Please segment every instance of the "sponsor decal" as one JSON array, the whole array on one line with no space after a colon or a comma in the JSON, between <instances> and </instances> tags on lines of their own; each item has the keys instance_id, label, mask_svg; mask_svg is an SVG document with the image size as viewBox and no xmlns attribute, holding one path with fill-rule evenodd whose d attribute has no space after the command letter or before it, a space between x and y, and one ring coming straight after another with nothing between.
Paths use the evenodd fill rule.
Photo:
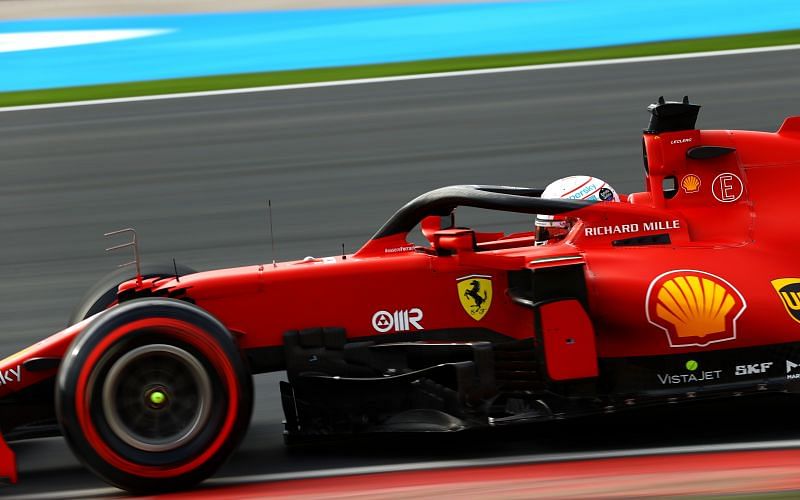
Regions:
<instances>
[{"instance_id":1,"label":"sponsor decal","mask_svg":"<svg viewBox=\"0 0 800 500\"><path fill-rule=\"evenodd\" d=\"M597 185L593 182L583 186L577 191L565 197L565 199L581 199L597 190Z\"/></svg>"},{"instance_id":2,"label":"sponsor decal","mask_svg":"<svg viewBox=\"0 0 800 500\"><path fill-rule=\"evenodd\" d=\"M701 184L701 180L700 177L694 174L688 174L684 176L681 182L681 186L685 193L690 194L699 192Z\"/></svg>"},{"instance_id":3,"label":"sponsor decal","mask_svg":"<svg viewBox=\"0 0 800 500\"><path fill-rule=\"evenodd\" d=\"M772 280L771 283L781 299L787 312L794 321L800 323L800 279L796 278L779 278L781 279Z\"/></svg>"},{"instance_id":4,"label":"sponsor decal","mask_svg":"<svg viewBox=\"0 0 800 500\"><path fill-rule=\"evenodd\" d=\"M423 312L419 307L406 310L397 310L392 312L384 310L378 311L372 316L372 325L375 330L380 333L385 333L391 331L400 332L413 330L422 330L424 329L420 322L423 320Z\"/></svg>"},{"instance_id":5,"label":"sponsor decal","mask_svg":"<svg viewBox=\"0 0 800 500\"><path fill-rule=\"evenodd\" d=\"M585 236L599 236L632 233L640 232L640 226L637 222L632 224L627 224L608 226L586 227L584 229Z\"/></svg>"},{"instance_id":6,"label":"sponsor decal","mask_svg":"<svg viewBox=\"0 0 800 500\"><path fill-rule=\"evenodd\" d=\"M645 302L647 321L666 332L670 347L706 346L710 344L736 339L736 322L746 309L746 302L742 294L731 284L720 277L703 271L693 270L673 270L660 275L653 279L648 288Z\"/></svg>"},{"instance_id":7,"label":"sponsor decal","mask_svg":"<svg viewBox=\"0 0 800 500\"><path fill-rule=\"evenodd\" d=\"M467 314L477 321L480 321L488 312L492 303L492 297L493 293L492 284L492 276L486 275L469 275L457 279L457 290L461 304Z\"/></svg>"},{"instance_id":8,"label":"sponsor decal","mask_svg":"<svg viewBox=\"0 0 800 500\"><path fill-rule=\"evenodd\" d=\"M712 194L717 201L724 203L736 202L742 195L744 191L743 183L737 175L730 173L724 173L718 175L714 180L712 184Z\"/></svg>"},{"instance_id":9,"label":"sponsor decal","mask_svg":"<svg viewBox=\"0 0 800 500\"><path fill-rule=\"evenodd\" d=\"M673 373L657 374L659 382L663 385L670 385L694 383L720 379L722 370L718 370L698 371L699 367L699 363L693 359L686 362L685 367L689 373L671 374Z\"/></svg>"},{"instance_id":10,"label":"sponsor decal","mask_svg":"<svg viewBox=\"0 0 800 500\"><path fill-rule=\"evenodd\" d=\"M800 379L800 364L787 360L786 363L786 378L791 380Z\"/></svg>"},{"instance_id":11,"label":"sponsor decal","mask_svg":"<svg viewBox=\"0 0 800 500\"><path fill-rule=\"evenodd\" d=\"M21 382L21 366L17 364L16 368L11 368L0 372L0 386L2 386L13 383L17 383Z\"/></svg>"},{"instance_id":12,"label":"sponsor decal","mask_svg":"<svg viewBox=\"0 0 800 500\"><path fill-rule=\"evenodd\" d=\"M390 248L385 249L385 253L393 253L410 252L415 250L415 245L411 245L407 246Z\"/></svg>"},{"instance_id":13,"label":"sponsor decal","mask_svg":"<svg viewBox=\"0 0 800 500\"><path fill-rule=\"evenodd\" d=\"M601 201L613 201L614 199L614 194L612 190L606 187L599 189L599 193L598 196Z\"/></svg>"},{"instance_id":14,"label":"sponsor decal","mask_svg":"<svg viewBox=\"0 0 800 500\"><path fill-rule=\"evenodd\" d=\"M668 221L654 221L648 222L606 226L588 227L584 227L584 235L588 237L644 232L665 231L680 229L680 220L670 220Z\"/></svg>"},{"instance_id":15,"label":"sponsor decal","mask_svg":"<svg viewBox=\"0 0 800 500\"><path fill-rule=\"evenodd\" d=\"M766 373L773 364L773 362L763 362L761 363L750 364L742 365L737 365L735 368L735 375L738 376L761 374Z\"/></svg>"}]
</instances>

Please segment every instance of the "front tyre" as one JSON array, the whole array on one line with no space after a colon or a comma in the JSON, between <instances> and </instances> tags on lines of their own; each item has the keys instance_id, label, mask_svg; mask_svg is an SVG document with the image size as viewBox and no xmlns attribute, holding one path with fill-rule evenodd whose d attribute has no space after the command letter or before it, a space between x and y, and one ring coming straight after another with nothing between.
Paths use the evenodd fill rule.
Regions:
<instances>
[{"instance_id":1,"label":"front tyre","mask_svg":"<svg viewBox=\"0 0 800 500\"><path fill-rule=\"evenodd\" d=\"M84 464L109 483L132 492L143 493L188 488L213 474L239 444L248 426L252 410L252 382L238 349L225 327L208 313L191 304L171 299L141 299L122 304L95 320L74 340L62 362L57 379L56 408L62 431L72 449Z\"/></svg>"},{"instance_id":2,"label":"front tyre","mask_svg":"<svg viewBox=\"0 0 800 500\"><path fill-rule=\"evenodd\" d=\"M71 326L83 320L108 308L117 302L117 293L119 285L136 277L135 269L128 267L123 267L107 274L88 289L73 310L66 326ZM146 263L141 266L142 279L171 277L177 275L183 276L195 273L194 269L178 264L150 264Z\"/></svg>"}]
</instances>

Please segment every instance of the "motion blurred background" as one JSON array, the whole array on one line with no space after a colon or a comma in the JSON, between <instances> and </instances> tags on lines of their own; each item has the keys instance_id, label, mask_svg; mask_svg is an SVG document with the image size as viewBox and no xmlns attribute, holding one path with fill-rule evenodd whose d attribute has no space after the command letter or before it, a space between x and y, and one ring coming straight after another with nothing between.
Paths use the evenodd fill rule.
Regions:
<instances>
[{"instance_id":1,"label":"motion blurred background","mask_svg":"<svg viewBox=\"0 0 800 500\"><path fill-rule=\"evenodd\" d=\"M757 4L748 0L641 2L626 0L559 0L503 2L471 2L407 0L317 0L313 2L288 2L280 0L237 0L218 2L177 0L130 2L94 0L3 0L0 16L0 53L4 59L0 93L95 85L70 95L86 98L109 94L158 93L180 90L250 86L256 83L286 83L542 63L600 59L794 43L800 23L800 10L792 0L772 0ZM54 95L52 91L37 94L42 101ZM15 95L3 95L3 103L11 103ZM108 89L102 84L128 84ZM65 94L54 94L61 101Z\"/></svg>"},{"instance_id":2,"label":"motion blurred background","mask_svg":"<svg viewBox=\"0 0 800 500\"><path fill-rule=\"evenodd\" d=\"M602 177L622 192L641 190L640 131L648 119L644 107L661 95L675 99L687 94L703 107L699 127L774 130L787 115L800 114L798 48L800 41L800 9L795 0L727 0L646 2L629 0L553 0L512 2L408 0L225 1L0 0L0 354L9 354L62 328L78 298L93 282L121 262L122 256L106 255L103 232L133 225L138 231L145 261L182 263L201 270L271 261L265 201L272 199L277 260L355 251L399 206L420 193L442 185L472 183L541 186L563 175L588 174ZM367 446L293 454L280 443L281 419L275 375L259 380L256 414L247 442L220 476L231 477L287 472L302 474L344 466L403 465L468 457L487 460L532 453L545 460L551 454L681 445L704 446L748 442L770 443L796 438L790 402L773 401L766 415L762 405L708 408L688 416L683 413L645 414L650 430L632 431L642 417L610 417L586 423L560 423L515 435L493 434L470 444L413 442L390 453ZM80 467L59 439L17 444L22 480L13 492L67 496L102 485ZM498 224L510 230L530 227L531 220L466 212L458 214L480 228ZM739 483L737 491L764 491ZM755 417L764 427L747 425Z\"/></svg>"}]
</instances>

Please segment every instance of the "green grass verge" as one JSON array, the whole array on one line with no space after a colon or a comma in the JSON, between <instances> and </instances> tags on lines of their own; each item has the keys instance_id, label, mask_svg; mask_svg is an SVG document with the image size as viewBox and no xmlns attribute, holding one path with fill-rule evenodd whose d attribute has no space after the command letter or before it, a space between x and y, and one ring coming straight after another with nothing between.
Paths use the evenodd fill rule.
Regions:
<instances>
[{"instance_id":1,"label":"green grass verge","mask_svg":"<svg viewBox=\"0 0 800 500\"><path fill-rule=\"evenodd\" d=\"M585 49L453 58L397 63L290 71L241 74L163 80L0 93L0 106L11 106L175 93L292 84L415 74L554 63L648 56L795 44L800 43L800 30L792 30L754 34Z\"/></svg>"}]
</instances>

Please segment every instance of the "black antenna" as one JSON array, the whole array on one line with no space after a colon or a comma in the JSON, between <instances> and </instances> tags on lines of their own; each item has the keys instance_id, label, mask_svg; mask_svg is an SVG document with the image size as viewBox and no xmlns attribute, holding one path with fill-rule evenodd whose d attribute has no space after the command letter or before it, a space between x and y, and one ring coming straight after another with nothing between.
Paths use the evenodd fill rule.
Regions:
<instances>
[{"instance_id":1,"label":"black antenna","mask_svg":"<svg viewBox=\"0 0 800 500\"><path fill-rule=\"evenodd\" d=\"M274 237L272 217L271 200L268 200L268 209L269 217L270 233L271 245L272 261L273 267L277 267L275 258L274 241Z\"/></svg>"},{"instance_id":2,"label":"black antenna","mask_svg":"<svg viewBox=\"0 0 800 500\"><path fill-rule=\"evenodd\" d=\"M342 243L342 260L346 260L345 247L344 243Z\"/></svg>"},{"instance_id":3,"label":"black antenna","mask_svg":"<svg viewBox=\"0 0 800 500\"><path fill-rule=\"evenodd\" d=\"M177 282L180 282L179 276L178 272L175 258L173 256L173 263L175 278Z\"/></svg>"},{"instance_id":4,"label":"black antenna","mask_svg":"<svg viewBox=\"0 0 800 500\"><path fill-rule=\"evenodd\" d=\"M663 132L671 132L695 129L700 106L689 102L688 96L684 96L682 101L665 101L663 96L659 96L657 104L650 104L647 109L651 116L648 126L643 132L647 134L659 134Z\"/></svg>"}]
</instances>

